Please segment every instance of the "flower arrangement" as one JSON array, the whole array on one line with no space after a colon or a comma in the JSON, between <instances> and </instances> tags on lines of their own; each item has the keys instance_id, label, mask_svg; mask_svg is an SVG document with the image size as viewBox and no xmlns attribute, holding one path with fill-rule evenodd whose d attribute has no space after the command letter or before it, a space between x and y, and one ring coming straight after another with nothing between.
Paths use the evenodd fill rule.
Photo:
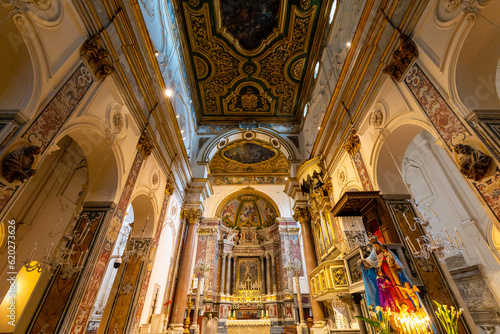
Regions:
<instances>
[{"instance_id":1,"label":"flower arrangement","mask_svg":"<svg viewBox=\"0 0 500 334\"><path fill-rule=\"evenodd\" d=\"M435 312L442 325L444 329L447 334L458 334L457 325L458 327L458 320L463 311L462 309L454 310L456 309L452 306L448 309L448 305L442 305L435 301L432 301L437 305L437 310Z\"/></svg>"},{"instance_id":2,"label":"flower arrangement","mask_svg":"<svg viewBox=\"0 0 500 334\"><path fill-rule=\"evenodd\" d=\"M389 324L392 313L389 307L385 311L379 306L375 307L375 313L370 305L369 310L370 308L369 314L370 312L371 319L360 316L355 316L365 322L369 325L373 327L376 332L382 334L390 334L391 328Z\"/></svg>"}]
</instances>

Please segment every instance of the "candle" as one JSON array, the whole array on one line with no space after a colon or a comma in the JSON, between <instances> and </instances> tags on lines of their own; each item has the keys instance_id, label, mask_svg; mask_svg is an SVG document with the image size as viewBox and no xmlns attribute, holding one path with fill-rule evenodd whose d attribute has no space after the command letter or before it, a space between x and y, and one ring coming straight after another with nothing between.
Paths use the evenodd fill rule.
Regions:
<instances>
[{"instance_id":1,"label":"candle","mask_svg":"<svg viewBox=\"0 0 500 334\"><path fill-rule=\"evenodd\" d=\"M444 229L444 230L450 243L451 245L452 243L452 242L449 235L447 230L445 226Z\"/></svg>"},{"instance_id":2,"label":"candle","mask_svg":"<svg viewBox=\"0 0 500 334\"><path fill-rule=\"evenodd\" d=\"M457 228L455 227L454 229L462 245L463 247L464 245L463 241L458 232Z\"/></svg>"},{"instance_id":3,"label":"candle","mask_svg":"<svg viewBox=\"0 0 500 334\"><path fill-rule=\"evenodd\" d=\"M454 238L457 248L459 248L459 247L456 235L455 234Z\"/></svg>"},{"instance_id":4,"label":"candle","mask_svg":"<svg viewBox=\"0 0 500 334\"><path fill-rule=\"evenodd\" d=\"M32 262L34 254L35 254L37 245L37 242L35 242L31 252L28 258L29 262Z\"/></svg>"},{"instance_id":5,"label":"candle","mask_svg":"<svg viewBox=\"0 0 500 334\"><path fill-rule=\"evenodd\" d=\"M417 253L416 252L416 251L411 241L407 235L405 239L409 246L409 247L413 254Z\"/></svg>"}]
</instances>

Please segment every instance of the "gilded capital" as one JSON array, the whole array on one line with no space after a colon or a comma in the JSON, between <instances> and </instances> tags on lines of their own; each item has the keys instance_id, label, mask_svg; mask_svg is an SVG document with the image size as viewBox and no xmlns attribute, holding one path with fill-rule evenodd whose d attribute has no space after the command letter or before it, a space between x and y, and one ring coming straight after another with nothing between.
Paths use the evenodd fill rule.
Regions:
<instances>
[{"instance_id":1,"label":"gilded capital","mask_svg":"<svg viewBox=\"0 0 500 334\"><path fill-rule=\"evenodd\" d=\"M310 220L310 214L308 209L304 207L298 207L300 208L296 208L293 215L293 218L301 224L308 223Z\"/></svg>"},{"instance_id":2,"label":"gilded capital","mask_svg":"<svg viewBox=\"0 0 500 334\"><path fill-rule=\"evenodd\" d=\"M348 152L350 156L353 156L359 149L361 145L360 141L359 136L357 133L356 129L352 129L351 133L348 137L346 142L343 146L344 149Z\"/></svg>"},{"instance_id":3,"label":"gilded capital","mask_svg":"<svg viewBox=\"0 0 500 334\"><path fill-rule=\"evenodd\" d=\"M192 208L188 209L187 208L183 208L181 212L181 219L187 219L188 224L196 224L200 222L200 219L202 215L202 210L200 209L196 209Z\"/></svg>"},{"instance_id":4,"label":"gilded capital","mask_svg":"<svg viewBox=\"0 0 500 334\"><path fill-rule=\"evenodd\" d=\"M172 176L170 176L167 180L166 186L165 189L165 194L166 196L170 196L174 193L175 189L175 186L174 181Z\"/></svg>"},{"instance_id":5,"label":"gilded capital","mask_svg":"<svg viewBox=\"0 0 500 334\"><path fill-rule=\"evenodd\" d=\"M110 53L100 46L101 41L100 36L97 34L91 37L86 41L83 44L80 50L80 54L87 62L91 68L91 69L97 78L101 79L106 77L113 73L114 68L108 58L109 54Z\"/></svg>"},{"instance_id":6,"label":"gilded capital","mask_svg":"<svg viewBox=\"0 0 500 334\"><path fill-rule=\"evenodd\" d=\"M143 133L139 139L139 141L137 145L137 148L144 158L147 158L152 152L154 148L153 144L147 132L143 132Z\"/></svg>"}]
</instances>

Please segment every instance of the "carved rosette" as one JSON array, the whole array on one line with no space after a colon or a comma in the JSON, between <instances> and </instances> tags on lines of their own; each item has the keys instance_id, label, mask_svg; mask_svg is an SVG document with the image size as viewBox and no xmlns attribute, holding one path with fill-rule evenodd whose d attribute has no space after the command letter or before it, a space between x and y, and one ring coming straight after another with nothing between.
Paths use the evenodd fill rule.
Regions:
<instances>
[{"instance_id":1,"label":"carved rosette","mask_svg":"<svg viewBox=\"0 0 500 334\"><path fill-rule=\"evenodd\" d=\"M361 143L358 135L356 129L352 129L351 133L347 139L347 140L343 147L349 154L351 156L352 156L360 149Z\"/></svg>"},{"instance_id":2,"label":"carved rosette","mask_svg":"<svg viewBox=\"0 0 500 334\"><path fill-rule=\"evenodd\" d=\"M80 50L80 54L86 61L90 66L94 74L98 79L102 79L108 76L114 72L114 68L108 58L109 54L107 51L100 46L100 36L97 34L89 38L82 46Z\"/></svg>"},{"instance_id":3,"label":"carved rosette","mask_svg":"<svg viewBox=\"0 0 500 334\"><path fill-rule=\"evenodd\" d=\"M154 146L149 136L146 132L144 132L139 139L139 141L137 145L137 148L144 158L147 158L152 152L154 148Z\"/></svg>"},{"instance_id":4,"label":"carved rosette","mask_svg":"<svg viewBox=\"0 0 500 334\"><path fill-rule=\"evenodd\" d=\"M400 34L401 45L398 49L393 52L393 58L389 65L384 68L382 72L386 73L396 81L400 81L405 75L410 66L414 63L413 62L418 55L418 50L415 43L405 34Z\"/></svg>"},{"instance_id":5,"label":"carved rosette","mask_svg":"<svg viewBox=\"0 0 500 334\"><path fill-rule=\"evenodd\" d=\"M310 214L308 209L304 207L298 207L300 208L296 208L293 215L293 218L301 224L308 223L310 220Z\"/></svg>"},{"instance_id":6,"label":"carved rosette","mask_svg":"<svg viewBox=\"0 0 500 334\"><path fill-rule=\"evenodd\" d=\"M192 225L193 224L197 224L200 222L202 215L202 210L200 209L196 209L192 208L188 209L187 208L183 208L181 212L181 219L186 219L188 223L188 224Z\"/></svg>"}]
</instances>

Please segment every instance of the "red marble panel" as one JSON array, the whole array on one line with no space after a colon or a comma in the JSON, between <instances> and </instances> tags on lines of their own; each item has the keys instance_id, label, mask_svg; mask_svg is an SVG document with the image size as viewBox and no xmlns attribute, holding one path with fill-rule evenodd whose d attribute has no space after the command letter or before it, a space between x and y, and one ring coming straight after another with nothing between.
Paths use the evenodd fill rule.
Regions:
<instances>
[{"instance_id":1,"label":"red marble panel","mask_svg":"<svg viewBox=\"0 0 500 334\"><path fill-rule=\"evenodd\" d=\"M143 156L137 152L118 205L112 218L106 234L106 237L103 248L102 248L88 286L81 303L71 330L71 334L79 334L84 332L98 292L114 245L117 239L124 218L123 214L126 210L141 167L144 160Z\"/></svg>"},{"instance_id":2,"label":"red marble panel","mask_svg":"<svg viewBox=\"0 0 500 334\"><path fill-rule=\"evenodd\" d=\"M373 191L374 189L367 170L360 152L360 150L359 150L354 154L353 158L357 170L362 184L365 191Z\"/></svg>"},{"instance_id":3,"label":"red marble panel","mask_svg":"<svg viewBox=\"0 0 500 334\"><path fill-rule=\"evenodd\" d=\"M404 81L426 115L438 132L450 150L453 151L453 147L452 140L455 134L460 133L470 135L470 133L443 98L436 88L417 64L414 64L406 76ZM500 174L498 165L493 175L488 176L479 182L470 182L477 190L496 217L500 220L500 187L498 186L500 178Z\"/></svg>"}]
</instances>

